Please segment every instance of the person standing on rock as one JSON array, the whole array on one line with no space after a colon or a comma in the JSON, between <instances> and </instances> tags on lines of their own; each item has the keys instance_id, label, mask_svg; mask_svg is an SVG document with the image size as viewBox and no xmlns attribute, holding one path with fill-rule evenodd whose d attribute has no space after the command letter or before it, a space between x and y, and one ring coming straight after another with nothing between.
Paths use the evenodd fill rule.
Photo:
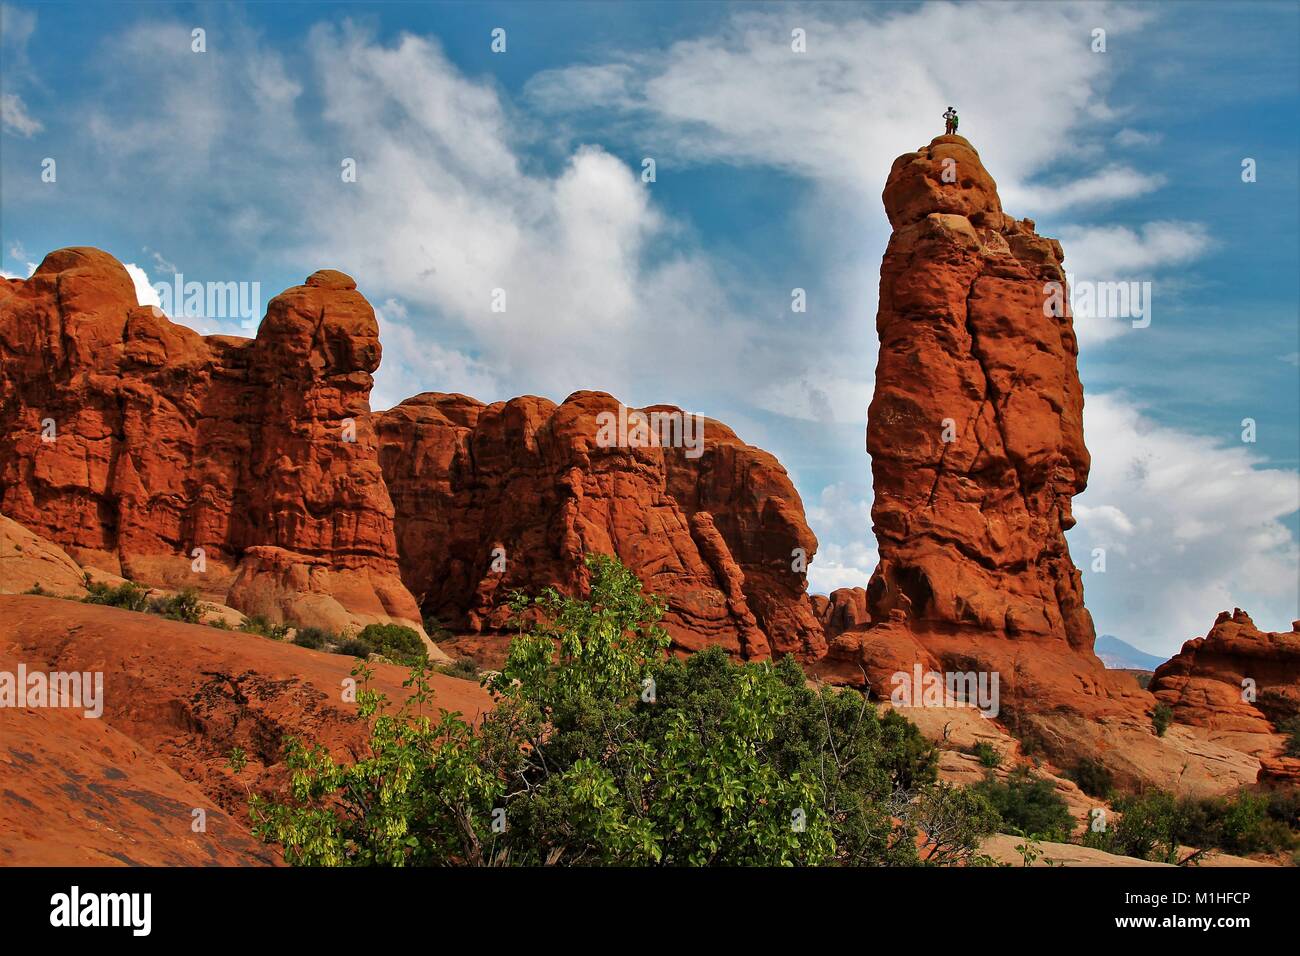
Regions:
<instances>
[{"instance_id":1,"label":"person standing on rock","mask_svg":"<svg viewBox=\"0 0 1300 956\"><path fill-rule=\"evenodd\" d=\"M943 115L945 122L945 135L956 135L958 127L958 117L957 113L953 107L949 106Z\"/></svg>"}]
</instances>

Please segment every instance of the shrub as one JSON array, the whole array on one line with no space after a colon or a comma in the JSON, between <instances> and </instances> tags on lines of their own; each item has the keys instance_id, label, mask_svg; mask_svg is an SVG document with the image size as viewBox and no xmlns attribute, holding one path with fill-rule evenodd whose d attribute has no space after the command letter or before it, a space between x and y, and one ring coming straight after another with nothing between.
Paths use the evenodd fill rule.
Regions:
<instances>
[{"instance_id":1,"label":"shrub","mask_svg":"<svg viewBox=\"0 0 1300 956\"><path fill-rule=\"evenodd\" d=\"M1295 716L1278 723L1278 732L1286 736L1285 751L1287 756L1300 757L1300 716Z\"/></svg>"},{"instance_id":2,"label":"shrub","mask_svg":"<svg viewBox=\"0 0 1300 956\"><path fill-rule=\"evenodd\" d=\"M1058 794L1050 781L1036 776L1025 767L1018 767L1010 773L1005 781L1000 781L991 773L973 788L986 799L1001 819L1004 827L1014 834L1039 839L1062 841L1068 839L1075 826L1075 822L1064 799Z\"/></svg>"},{"instance_id":3,"label":"shrub","mask_svg":"<svg viewBox=\"0 0 1300 956\"><path fill-rule=\"evenodd\" d=\"M438 670L445 675L466 680L478 680L479 670L474 660L469 657L462 657L449 664L441 666Z\"/></svg>"},{"instance_id":4,"label":"shrub","mask_svg":"<svg viewBox=\"0 0 1300 956\"><path fill-rule=\"evenodd\" d=\"M44 596L49 594L38 581L30 588L23 593L27 595L31 595Z\"/></svg>"},{"instance_id":5,"label":"shrub","mask_svg":"<svg viewBox=\"0 0 1300 956\"><path fill-rule=\"evenodd\" d=\"M369 643L356 637L349 637L344 639L335 647L335 653L360 658L365 661L376 650Z\"/></svg>"},{"instance_id":6,"label":"shrub","mask_svg":"<svg viewBox=\"0 0 1300 956\"><path fill-rule=\"evenodd\" d=\"M293 639L295 645L311 649L321 649L327 645L336 643L337 639L329 632L317 627L308 627L298 628Z\"/></svg>"},{"instance_id":7,"label":"shrub","mask_svg":"<svg viewBox=\"0 0 1300 956\"><path fill-rule=\"evenodd\" d=\"M413 666L425 660L427 656L427 650L418 632L410 627L391 623L384 624L370 624L361 630L355 639L372 647L374 651L395 662Z\"/></svg>"},{"instance_id":8,"label":"shrub","mask_svg":"<svg viewBox=\"0 0 1300 956\"><path fill-rule=\"evenodd\" d=\"M240 625L239 630L248 633L256 634L277 641L283 641L287 636L289 625L285 623L272 623L265 617L261 615L251 615Z\"/></svg>"},{"instance_id":9,"label":"shrub","mask_svg":"<svg viewBox=\"0 0 1300 956\"><path fill-rule=\"evenodd\" d=\"M185 588L171 596L157 599L151 601L150 610L166 618L196 624L201 622L204 611L202 602L195 588Z\"/></svg>"},{"instance_id":10,"label":"shrub","mask_svg":"<svg viewBox=\"0 0 1300 956\"><path fill-rule=\"evenodd\" d=\"M1101 762L1088 757L1080 759L1073 772L1070 776L1085 794L1103 799L1110 799L1114 791L1114 786L1112 774Z\"/></svg>"},{"instance_id":11,"label":"shrub","mask_svg":"<svg viewBox=\"0 0 1300 956\"><path fill-rule=\"evenodd\" d=\"M731 865L916 863L913 831L894 822L896 815L930 827L935 862L968 862L997 817L978 795L935 785L934 750L908 721L892 712L881 719L873 705L855 691L811 690L794 659L739 664L716 647L684 659L666 658L668 636L658 624L663 604L642 594L637 577L611 558L592 556L590 597L569 599L548 588L540 597L512 599L517 621L534 622L513 641L504 670L486 683L496 705L474 725L455 713L426 714L432 696L423 664L412 671L412 695L401 710L385 709L386 699L369 687L370 668L358 663L360 713L370 726L370 747L352 764L339 764L324 747L287 742L290 789L280 800L250 799L256 835L281 845L288 863L300 865L577 865L594 864Z\"/></svg>"},{"instance_id":12,"label":"shrub","mask_svg":"<svg viewBox=\"0 0 1300 956\"><path fill-rule=\"evenodd\" d=\"M110 606L140 612L149 611L150 603L146 589L128 581L116 586L101 582L91 581L87 576L86 585L89 593L82 599L84 603Z\"/></svg>"},{"instance_id":13,"label":"shrub","mask_svg":"<svg viewBox=\"0 0 1300 956\"><path fill-rule=\"evenodd\" d=\"M1297 838L1288 825L1271 814L1272 798L1268 795L1242 790L1228 797L1178 798L1166 791L1152 789L1116 801L1115 806L1121 815L1118 823L1103 833L1088 833L1084 843L1112 852L1158 862L1185 864L1200 862L1205 851L1218 850L1237 855L1290 849L1296 846ZM1179 845L1196 848L1197 852L1180 859Z\"/></svg>"},{"instance_id":14,"label":"shrub","mask_svg":"<svg viewBox=\"0 0 1300 956\"><path fill-rule=\"evenodd\" d=\"M986 768L996 769L1002 765L1002 753L991 744L986 741L979 741L970 749L970 753L977 757L981 765Z\"/></svg>"},{"instance_id":15,"label":"shrub","mask_svg":"<svg viewBox=\"0 0 1300 956\"><path fill-rule=\"evenodd\" d=\"M1152 724L1155 734L1159 737L1163 737L1173 718L1173 712L1171 707L1163 701L1155 705L1152 717Z\"/></svg>"}]
</instances>

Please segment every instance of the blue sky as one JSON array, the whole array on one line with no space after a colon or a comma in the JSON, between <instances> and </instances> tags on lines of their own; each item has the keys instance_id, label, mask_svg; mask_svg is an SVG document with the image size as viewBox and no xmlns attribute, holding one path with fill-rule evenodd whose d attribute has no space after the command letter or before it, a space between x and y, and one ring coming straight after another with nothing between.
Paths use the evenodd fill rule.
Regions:
<instances>
[{"instance_id":1,"label":"blue sky","mask_svg":"<svg viewBox=\"0 0 1300 956\"><path fill-rule=\"evenodd\" d=\"M1217 610L1242 605L1271 630L1300 617L1300 177L1300 15L1295 4L382 4L272 4L7 4L3 5L0 270L21 277L52 248L90 244L110 251L144 277L259 282L264 300L326 266L351 273L380 313L385 352L373 403L381 408L422 390L463 391L485 400L603 387L630 404L670 402L716 417L779 457L794 477L822 546L809 574L815 590L865 583L875 563L863 428L874 372L876 288L888 227L878 198L891 160L941 132L940 112L950 102L999 186L1005 208L1063 241L1067 269L1086 279L1151 281L1155 315L1145 330L1116 319L1079 321L1087 439L1095 467L1069 539L1098 628L1161 655L1208 629ZM505 315L488 310L491 288L509 292ZM203 331L238 331L238 323L191 319ZM807 289L808 312L789 311L793 287ZM57 160L57 182L40 182L43 158ZM807 31L807 53L790 50L792 29ZM356 159L357 182L341 182L342 159ZM191 52L193 28L206 30L207 52ZM1256 160L1257 182L1241 182L1241 161ZM1257 442L1242 442L1242 419L1256 420ZM506 30L506 52L492 53L490 32ZM643 158L656 160L655 182L640 181ZM1106 572L1091 570L1095 547L1106 548ZM1096 28L1106 30L1105 53L1090 49Z\"/></svg>"}]
</instances>

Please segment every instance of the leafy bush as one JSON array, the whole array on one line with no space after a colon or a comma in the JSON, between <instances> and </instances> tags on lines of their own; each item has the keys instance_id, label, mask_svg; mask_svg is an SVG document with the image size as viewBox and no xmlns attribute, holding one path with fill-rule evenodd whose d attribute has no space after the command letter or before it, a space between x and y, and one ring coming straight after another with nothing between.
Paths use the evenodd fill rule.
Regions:
<instances>
[{"instance_id":1,"label":"leafy bush","mask_svg":"<svg viewBox=\"0 0 1300 956\"><path fill-rule=\"evenodd\" d=\"M1015 834L1037 839L1063 841L1068 839L1075 826L1075 822L1064 799L1058 794L1050 781L1036 776L1026 767L1018 767L1010 773L1005 781L1000 781L990 772L983 781L972 788L985 798L1002 820L1003 827Z\"/></svg>"},{"instance_id":2,"label":"leafy bush","mask_svg":"<svg viewBox=\"0 0 1300 956\"><path fill-rule=\"evenodd\" d=\"M1073 772L1070 776L1085 794L1103 799L1110 799L1114 791L1114 785L1112 773L1101 762L1087 757L1080 759Z\"/></svg>"},{"instance_id":3,"label":"leafy bush","mask_svg":"<svg viewBox=\"0 0 1300 956\"><path fill-rule=\"evenodd\" d=\"M428 655L424 643L417 631L409 627L391 623L370 624L361 630L355 639L370 646L378 653L395 662L413 666L425 660Z\"/></svg>"},{"instance_id":4,"label":"leafy bush","mask_svg":"<svg viewBox=\"0 0 1300 956\"><path fill-rule=\"evenodd\" d=\"M337 639L329 631L316 627L303 627L297 629L293 641L295 645L311 649L322 649L328 644L335 644Z\"/></svg>"},{"instance_id":5,"label":"leafy bush","mask_svg":"<svg viewBox=\"0 0 1300 956\"><path fill-rule=\"evenodd\" d=\"M1285 752L1287 756L1300 757L1300 715L1283 721L1278 724L1278 732L1286 736Z\"/></svg>"},{"instance_id":6,"label":"leafy bush","mask_svg":"<svg viewBox=\"0 0 1300 956\"><path fill-rule=\"evenodd\" d=\"M22 593L28 595L46 596L51 593L46 591L38 581L32 587Z\"/></svg>"},{"instance_id":7,"label":"leafy bush","mask_svg":"<svg viewBox=\"0 0 1300 956\"><path fill-rule=\"evenodd\" d=\"M152 612L167 618L193 624L201 623L203 613L203 604L195 588L185 588L171 596L153 600L149 608Z\"/></svg>"},{"instance_id":8,"label":"leafy bush","mask_svg":"<svg viewBox=\"0 0 1300 956\"><path fill-rule=\"evenodd\" d=\"M286 623L273 623L261 615L251 615L240 625L239 630L248 633L256 634L273 640L283 641L286 637L290 626Z\"/></svg>"},{"instance_id":9,"label":"leafy bush","mask_svg":"<svg viewBox=\"0 0 1300 956\"><path fill-rule=\"evenodd\" d=\"M335 648L335 653L359 658L365 661L376 650L367 642L355 637L349 637L342 640Z\"/></svg>"},{"instance_id":10,"label":"leafy bush","mask_svg":"<svg viewBox=\"0 0 1300 956\"><path fill-rule=\"evenodd\" d=\"M977 757L981 765L986 768L996 769L1002 765L1002 753L991 744L986 741L979 741L971 748L970 753Z\"/></svg>"},{"instance_id":11,"label":"leafy bush","mask_svg":"<svg viewBox=\"0 0 1300 956\"><path fill-rule=\"evenodd\" d=\"M1152 717L1152 724L1154 731L1158 737L1163 737L1173 718L1173 712L1171 706L1163 702L1159 702L1155 706Z\"/></svg>"},{"instance_id":12,"label":"leafy bush","mask_svg":"<svg viewBox=\"0 0 1300 956\"><path fill-rule=\"evenodd\" d=\"M1118 824L1101 833L1088 833L1085 843L1107 851L1159 862L1185 864L1199 862L1205 851L1218 850L1236 855L1292 849L1300 841L1285 821L1271 814L1272 799L1269 795L1242 790L1229 797L1179 798L1166 791L1152 789L1116 801L1115 808L1121 815ZM1180 858L1179 845L1195 848L1197 852ZM1278 806L1285 807L1285 798Z\"/></svg>"},{"instance_id":13,"label":"leafy bush","mask_svg":"<svg viewBox=\"0 0 1300 956\"><path fill-rule=\"evenodd\" d=\"M538 598L515 597L516 620L536 622L513 642L504 670L486 683L496 704L476 725L445 711L431 718L426 666L411 672L412 696L400 710L385 709L386 699L369 687L370 668L358 663L360 713L370 726L370 748L355 764L338 764L324 747L286 743L291 789L281 800L251 799L255 833L282 846L288 863L302 865L583 865L902 864L918 862L912 827L923 828L934 862L968 862L997 817L979 795L935 785L935 754L914 726L894 712L882 717L856 692L812 691L795 661L736 664L717 648L684 659L666 658L668 637L658 624L663 604L642 594L637 577L611 558L593 556L590 598L573 600L548 589Z\"/></svg>"},{"instance_id":14,"label":"leafy bush","mask_svg":"<svg viewBox=\"0 0 1300 956\"><path fill-rule=\"evenodd\" d=\"M146 589L128 581L116 586L101 582L91 581L88 576L85 583L89 593L82 599L84 603L109 606L139 612L149 611L150 603Z\"/></svg>"},{"instance_id":15,"label":"leafy bush","mask_svg":"<svg viewBox=\"0 0 1300 956\"><path fill-rule=\"evenodd\" d=\"M449 676L461 679L478 681L479 671L477 665L471 657L462 657L449 664L444 665L438 668L439 672Z\"/></svg>"}]
</instances>

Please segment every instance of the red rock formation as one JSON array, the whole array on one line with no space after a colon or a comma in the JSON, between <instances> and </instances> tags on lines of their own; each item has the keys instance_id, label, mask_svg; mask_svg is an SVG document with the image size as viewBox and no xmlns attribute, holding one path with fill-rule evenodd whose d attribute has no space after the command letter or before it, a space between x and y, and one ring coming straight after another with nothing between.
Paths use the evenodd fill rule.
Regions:
<instances>
[{"instance_id":1,"label":"red rock formation","mask_svg":"<svg viewBox=\"0 0 1300 956\"><path fill-rule=\"evenodd\" d=\"M1292 632L1260 632L1246 612L1236 608L1231 614L1222 611L1207 636L1186 641L1180 653L1156 669L1148 688L1158 700L1171 705L1176 721L1217 730L1269 733L1278 722L1300 714L1300 621L1294 622Z\"/></svg>"},{"instance_id":2,"label":"red rock formation","mask_svg":"<svg viewBox=\"0 0 1300 956\"><path fill-rule=\"evenodd\" d=\"M695 650L715 643L742 657L763 657L773 652L815 657L824 652L820 627L808 602L802 565L795 571L796 548L811 561L817 542L804 519L801 500L776 458L743 442L722 423L705 419L702 450L696 458L685 447L605 447L598 441L603 411L617 417L619 402L605 393L577 392L560 405L532 396L487 406L466 396L425 393L378 415L382 466L396 509L403 578L427 614L436 615L455 631L489 632L507 625L509 591L554 585L573 594L585 586L584 553L614 554L639 575L647 590L665 596L668 608L664 623L680 649ZM472 648L482 656L490 651L478 640ZM678 412L667 405L644 411Z\"/></svg>"},{"instance_id":3,"label":"red rock formation","mask_svg":"<svg viewBox=\"0 0 1300 956\"><path fill-rule=\"evenodd\" d=\"M132 281L119 262L96 248L71 248L50 253L29 280L0 283L0 510L64 547L77 561L159 587L194 586L217 600L256 613L334 629L391 619L419 627L418 609L398 576L391 504L382 480L367 399L381 351L373 311L346 275L324 270L272 300L255 339L200 335L137 303ZM203 570L194 571L195 549L203 549Z\"/></svg>"},{"instance_id":4,"label":"red rock formation","mask_svg":"<svg viewBox=\"0 0 1300 956\"><path fill-rule=\"evenodd\" d=\"M1026 706L1052 707L1110 695L1108 675L1091 650L1095 634L1063 533L1074 524L1070 499L1085 487L1090 462L1082 434L1082 391L1076 368L1077 345L1070 318L1044 307L1053 289L1067 302L1060 244L1037 235L1032 222L1003 215L995 184L970 144L961 136L943 136L895 161L882 197L894 231L883 261L877 324L881 347L867 433L875 495L872 513L881 559L865 593L871 627L864 629L861 610L826 621L833 644L823 672L834 679L851 680L864 670L877 685L902 658L933 659L946 670L999 670L1004 688ZM836 595L831 604L858 608L862 601Z\"/></svg>"}]
</instances>

